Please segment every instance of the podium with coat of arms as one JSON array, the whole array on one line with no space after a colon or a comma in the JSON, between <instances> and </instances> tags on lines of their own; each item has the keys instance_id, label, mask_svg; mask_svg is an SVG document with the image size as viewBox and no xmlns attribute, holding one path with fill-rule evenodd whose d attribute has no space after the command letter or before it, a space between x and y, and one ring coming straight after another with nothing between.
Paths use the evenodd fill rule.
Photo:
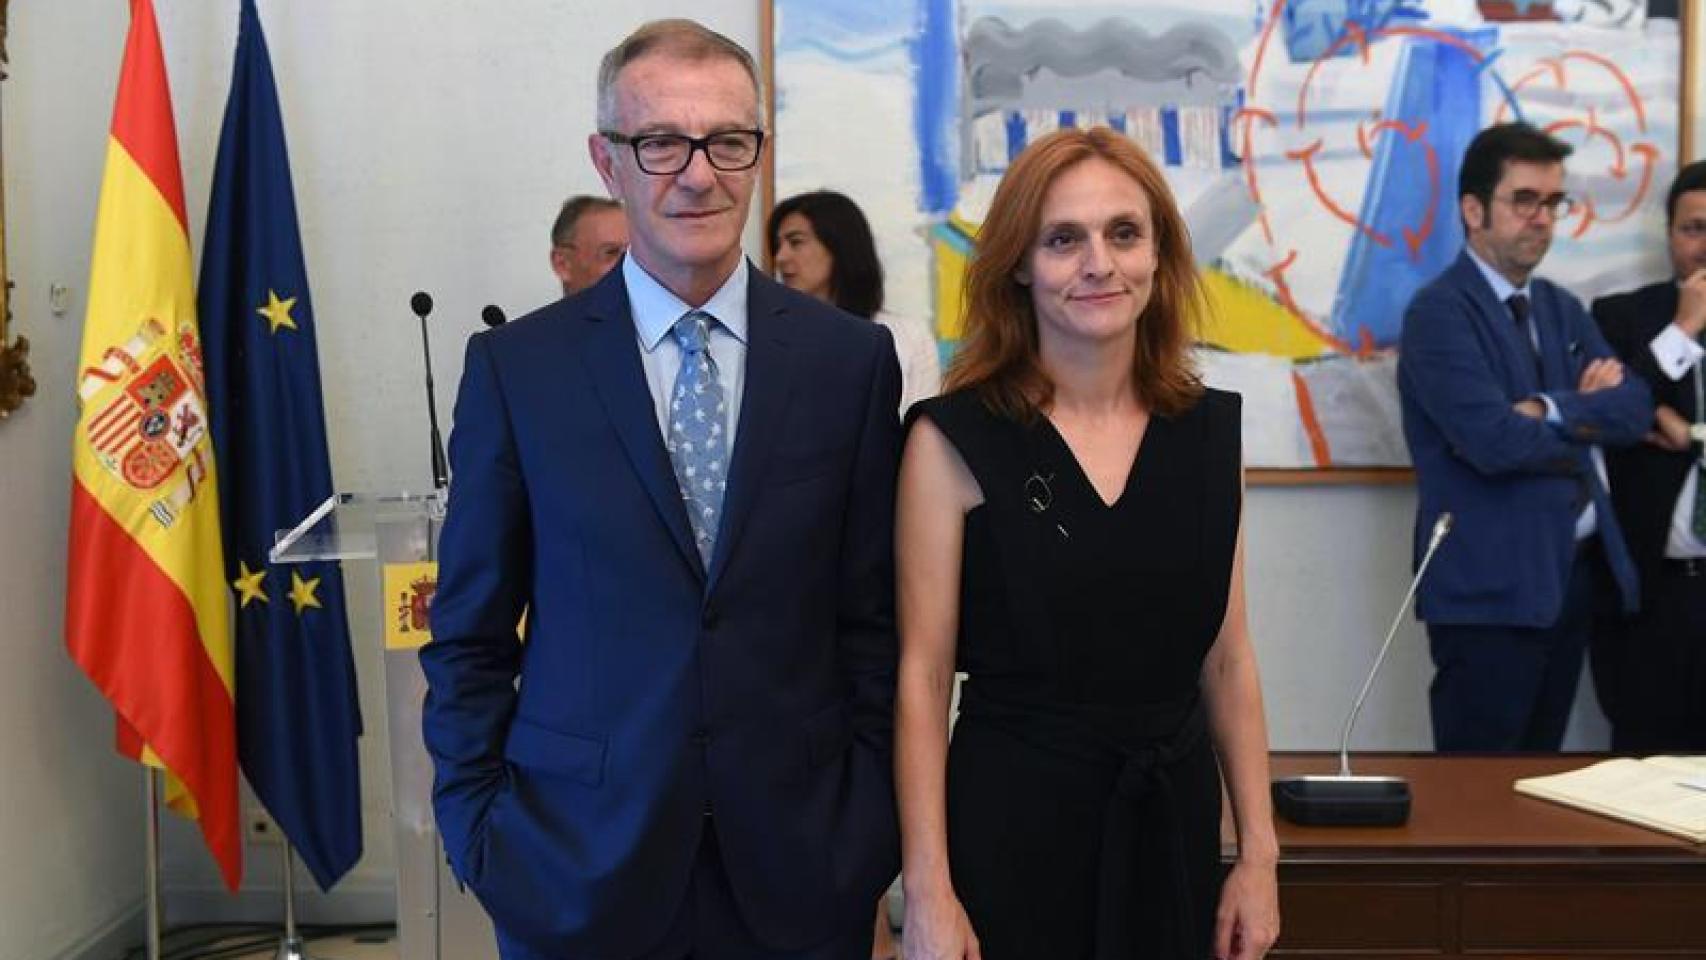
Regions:
<instances>
[{"instance_id":1,"label":"podium with coat of arms","mask_svg":"<svg viewBox=\"0 0 1706 960\"><path fill-rule=\"evenodd\" d=\"M431 805L432 765L422 740L421 713L426 687L416 651L429 640L429 610L437 578L436 549L447 501L444 492L425 494L334 494L292 530L280 532L269 559L273 562L377 560L379 587L377 621L356 609L352 590L351 618L359 665L372 663L358 645L382 654L397 883L398 956L415 960L496 960L497 952L490 920L473 896L459 889L446 864Z\"/></svg>"}]
</instances>

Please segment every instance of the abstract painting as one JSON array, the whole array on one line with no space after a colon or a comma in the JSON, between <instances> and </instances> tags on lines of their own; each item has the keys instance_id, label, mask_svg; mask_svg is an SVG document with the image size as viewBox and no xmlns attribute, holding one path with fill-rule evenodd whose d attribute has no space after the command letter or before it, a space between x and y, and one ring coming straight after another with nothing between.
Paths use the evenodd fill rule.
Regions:
<instances>
[{"instance_id":1,"label":"abstract painting","mask_svg":"<svg viewBox=\"0 0 1706 960\"><path fill-rule=\"evenodd\" d=\"M1135 0L1099 4L1049 0L771 0L775 125L774 197L825 187L846 192L870 215L888 277L890 309L931 318L946 355L960 332L960 282L980 222L1006 165L1027 143L1059 127L1109 126L1135 141L1161 164L1187 221L1211 302L1197 355L1206 380L1245 395L1245 460L1249 466L1310 469L1407 465L1396 396L1396 349L1405 305L1416 290L1450 263L1463 244L1455 193L1461 151L1480 128L1506 120L1525 119L1573 145L1567 184L1577 203L1540 271L1586 299L1663 275L1663 196L1677 163L1682 43L1675 19L1650 16L1646 0Z\"/></svg>"}]
</instances>

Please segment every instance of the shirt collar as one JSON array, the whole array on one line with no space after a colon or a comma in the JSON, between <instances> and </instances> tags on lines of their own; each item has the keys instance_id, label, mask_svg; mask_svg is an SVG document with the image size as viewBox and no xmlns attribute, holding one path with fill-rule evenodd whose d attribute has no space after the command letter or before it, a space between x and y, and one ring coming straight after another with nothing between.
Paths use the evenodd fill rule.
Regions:
<instances>
[{"instance_id":1,"label":"shirt collar","mask_svg":"<svg viewBox=\"0 0 1706 960\"><path fill-rule=\"evenodd\" d=\"M634 322L644 348L649 353L654 350L680 317L693 309L659 282L629 254L624 256L621 267ZM747 338L747 306L750 263L744 258L725 282L699 309L715 318L719 325L744 344Z\"/></svg>"},{"instance_id":2,"label":"shirt collar","mask_svg":"<svg viewBox=\"0 0 1706 960\"><path fill-rule=\"evenodd\" d=\"M1530 288L1532 277L1519 288L1514 286L1500 273L1485 262L1467 243L1465 249L1471 259L1491 287L1497 300L1504 304L1513 294L1520 294L1532 301Z\"/></svg>"}]
</instances>

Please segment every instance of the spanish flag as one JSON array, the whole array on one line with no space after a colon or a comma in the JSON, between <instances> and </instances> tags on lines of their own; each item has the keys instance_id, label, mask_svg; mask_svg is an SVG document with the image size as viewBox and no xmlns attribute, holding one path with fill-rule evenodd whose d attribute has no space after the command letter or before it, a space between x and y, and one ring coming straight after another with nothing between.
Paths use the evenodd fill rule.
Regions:
<instances>
[{"instance_id":1,"label":"spanish flag","mask_svg":"<svg viewBox=\"0 0 1706 960\"><path fill-rule=\"evenodd\" d=\"M118 717L118 751L165 772L167 804L197 821L230 889L236 890L241 876L230 615L224 579L218 489L207 410L182 180L165 66L151 0L131 0L131 25L122 64L96 223L87 312L77 384L80 412L73 443L66 628L69 653L112 703Z\"/></svg>"}]
</instances>

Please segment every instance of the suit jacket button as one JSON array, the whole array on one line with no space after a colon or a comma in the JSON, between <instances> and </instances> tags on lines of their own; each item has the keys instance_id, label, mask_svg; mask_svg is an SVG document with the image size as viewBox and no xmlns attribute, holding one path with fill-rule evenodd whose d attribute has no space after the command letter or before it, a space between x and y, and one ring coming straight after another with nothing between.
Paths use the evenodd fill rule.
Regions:
<instances>
[{"instance_id":1,"label":"suit jacket button","mask_svg":"<svg viewBox=\"0 0 1706 960\"><path fill-rule=\"evenodd\" d=\"M710 608L703 610L701 622L702 628L706 630L714 630L717 626L720 620L718 612Z\"/></svg>"},{"instance_id":2,"label":"suit jacket button","mask_svg":"<svg viewBox=\"0 0 1706 960\"><path fill-rule=\"evenodd\" d=\"M691 735L690 739L693 744L700 747L708 746L711 738L708 732L703 728L696 728Z\"/></svg>"}]
</instances>

